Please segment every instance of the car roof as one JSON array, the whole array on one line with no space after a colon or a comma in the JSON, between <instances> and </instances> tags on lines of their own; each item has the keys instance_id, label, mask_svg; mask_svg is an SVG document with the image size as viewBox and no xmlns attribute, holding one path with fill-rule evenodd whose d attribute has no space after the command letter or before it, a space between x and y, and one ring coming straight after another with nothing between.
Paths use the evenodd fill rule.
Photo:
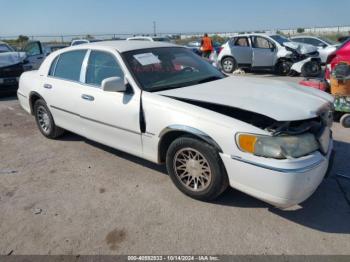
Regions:
<instances>
[{"instance_id":1,"label":"car roof","mask_svg":"<svg viewBox=\"0 0 350 262\"><path fill-rule=\"evenodd\" d=\"M270 37L274 35L278 35L278 34L262 33L249 33L245 34L239 34L232 37L242 37L257 36Z\"/></svg>"},{"instance_id":2,"label":"car roof","mask_svg":"<svg viewBox=\"0 0 350 262\"><path fill-rule=\"evenodd\" d=\"M297 35L299 36L294 36L290 37L291 39L298 38L308 38L321 39L319 37L306 35Z\"/></svg>"},{"instance_id":3,"label":"car roof","mask_svg":"<svg viewBox=\"0 0 350 262\"><path fill-rule=\"evenodd\" d=\"M71 47L71 49L80 49L83 47L88 48L103 47L109 49L114 49L118 51L119 52L124 52L142 49L152 48L169 47L178 47L180 46L174 44L162 42L134 41L119 40L115 40L113 41L106 41L91 43L83 44L76 46Z\"/></svg>"}]
</instances>

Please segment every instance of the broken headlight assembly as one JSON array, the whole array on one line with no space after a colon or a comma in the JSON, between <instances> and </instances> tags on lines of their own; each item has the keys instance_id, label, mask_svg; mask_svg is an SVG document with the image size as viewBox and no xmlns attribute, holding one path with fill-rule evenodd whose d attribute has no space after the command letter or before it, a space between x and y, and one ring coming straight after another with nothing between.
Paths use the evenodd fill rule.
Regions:
<instances>
[{"instance_id":1,"label":"broken headlight assembly","mask_svg":"<svg viewBox=\"0 0 350 262\"><path fill-rule=\"evenodd\" d=\"M244 152L250 153L255 155L268 158L283 159L288 159L301 157L309 154L318 150L319 148L319 144L316 139L314 135L310 133L306 133L298 135L292 136L269 136L250 134L243 133L239 133L236 137L237 144L240 150Z\"/></svg>"}]
</instances>

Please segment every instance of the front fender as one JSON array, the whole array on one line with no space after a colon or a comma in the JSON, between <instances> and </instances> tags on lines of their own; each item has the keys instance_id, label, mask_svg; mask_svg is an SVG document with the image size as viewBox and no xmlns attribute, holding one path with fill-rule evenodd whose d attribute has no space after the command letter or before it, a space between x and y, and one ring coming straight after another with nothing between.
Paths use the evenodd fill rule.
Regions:
<instances>
[{"instance_id":1,"label":"front fender","mask_svg":"<svg viewBox=\"0 0 350 262\"><path fill-rule=\"evenodd\" d=\"M208 135L202 131L192 127L184 125L170 125L162 130L159 135L159 144L163 143L162 142L162 138L166 136L165 135L170 133L171 132L183 132L189 134L190 134L203 140L209 144L213 146L221 153L223 152L223 151L220 146L216 143L214 139L213 139Z\"/></svg>"}]
</instances>

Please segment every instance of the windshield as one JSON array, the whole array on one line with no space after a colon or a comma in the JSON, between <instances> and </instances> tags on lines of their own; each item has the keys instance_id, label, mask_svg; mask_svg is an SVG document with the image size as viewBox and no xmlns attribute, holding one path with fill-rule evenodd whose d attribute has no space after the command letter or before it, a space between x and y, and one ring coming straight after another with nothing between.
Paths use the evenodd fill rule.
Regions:
<instances>
[{"instance_id":1,"label":"windshield","mask_svg":"<svg viewBox=\"0 0 350 262\"><path fill-rule=\"evenodd\" d=\"M282 45L283 47L284 43L288 42L292 42L290 40L280 35L271 35L273 36L269 36L281 45Z\"/></svg>"},{"instance_id":2,"label":"windshield","mask_svg":"<svg viewBox=\"0 0 350 262\"><path fill-rule=\"evenodd\" d=\"M156 48L137 50L126 52L122 54L128 66L143 90L152 92L184 87L216 80L224 78L224 75L211 65L188 49L179 47L167 47L165 48Z\"/></svg>"},{"instance_id":3,"label":"windshield","mask_svg":"<svg viewBox=\"0 0 350 262\"><path fill-rule=\"evenodd\" d=\"M0 53L10 52L14 52L13 51L8 45L4 44L0 44Z\"/></svg>"}]
</instances>

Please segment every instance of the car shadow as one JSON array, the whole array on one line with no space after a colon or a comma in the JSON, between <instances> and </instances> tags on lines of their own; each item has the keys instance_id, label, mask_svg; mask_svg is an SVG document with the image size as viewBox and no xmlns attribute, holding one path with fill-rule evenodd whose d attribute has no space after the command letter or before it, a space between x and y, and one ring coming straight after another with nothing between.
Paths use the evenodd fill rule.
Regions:
<instances>
[{"instance_id":1,"label":"car shadow","mask_svg":"<svg viewBox=\"0 0 350 262\"><path fill-rule=\"evenodd\" d=\"M17 97L15 91L14 93L6 94L8 93L4 94L0 94L0 102L3 101L12 101L17 100Z\"/></svg>"},{"instance_id":2,"label":"car shadow","mask_svg":"<svg viewBox=\"0 0 350 262\"><path fill-rule=\"evenodd\" d=\"M331 173L321 184L314 194L304 202L299 204L298 208L294 209L281 210L241 192L230 188L225 191L218 199L207 204L220 205L227 207L252 208L265 208L270 212L285 219L303 226L316 230L329 233L335 233L350 234L350 206L345 197L339 185L339 178L335 175L346 170L350 170L350 163L343 159L350 154L350 143L335 141L335 148L337 152L334 161L334 167L331 171ZM155 170L167 176L165 165L159 165L129 154L81 137L74 134L69 133L60 139L63 141L84 141L88 144L119 157L150 169ZM350 180L347 189L350 195Z\"/></svg>"}]
</instances>

